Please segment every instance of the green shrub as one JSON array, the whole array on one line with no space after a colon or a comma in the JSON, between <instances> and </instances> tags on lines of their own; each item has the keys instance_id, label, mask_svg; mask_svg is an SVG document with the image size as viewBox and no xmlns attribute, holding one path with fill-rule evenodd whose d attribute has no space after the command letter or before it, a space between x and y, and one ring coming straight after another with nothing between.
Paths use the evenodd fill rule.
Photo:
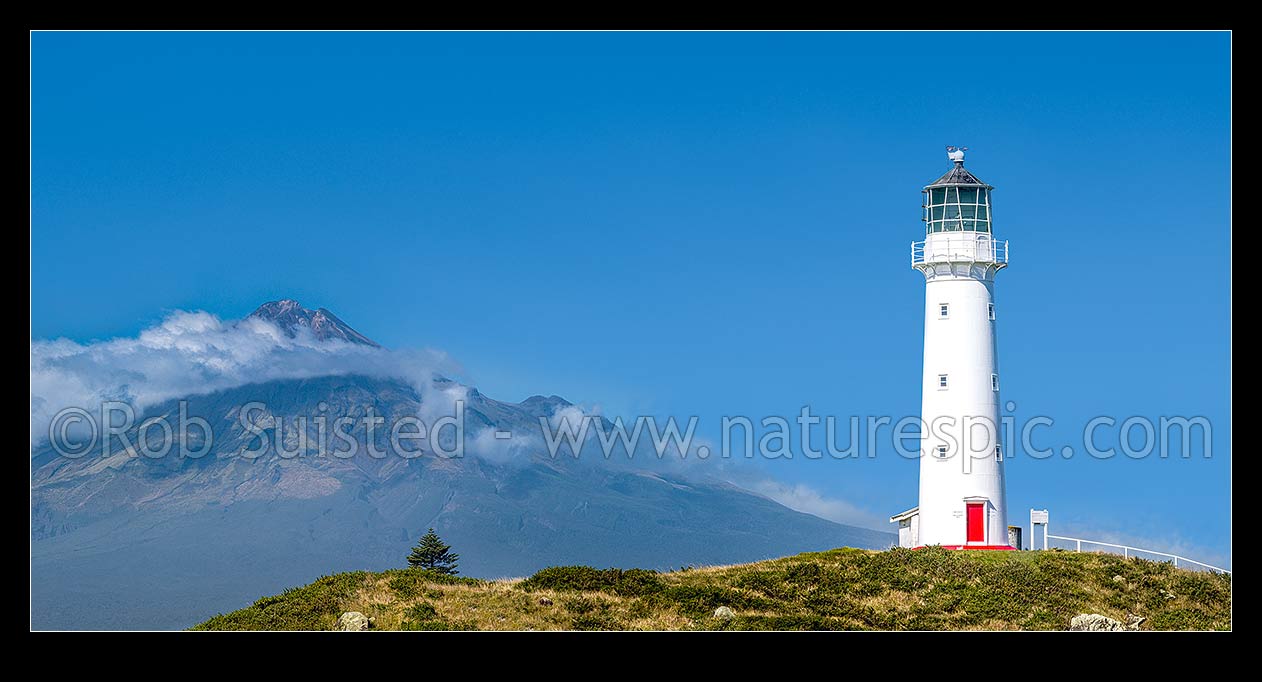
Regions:
<instances>
[{"instance_id":1,"label":"green shrub","mask_svg":"<svg viewBox=\"0 0 1262 682\"><path fill-rule=\"evenodd\" d=\"M572 622L572 629L584 631L613 630L618 630L623 629L622 622L608 614L584 614L574 618Z\"/></svg>"},{"instance_id":2,"label":"green shrub","mask_svg":"<svg viewBox=\"0 0 1262 682\"><path fill-rule=\"evenodd\" d=\"M562 605L565 610L576 615L584 615L603 610L603 603L585 596L575 597L562 600Z\"/></svg>"},{"instance_id":3,"label":"green shrub","mask_svg":"<svg viewBox=\"0 0 1262 682\"><path fill-rule=\"evenodd\" d=\"M420 569L409 568L388 571L384 574L389 577L388 584L389 589L398 597L405 600L410 600L422 596L432 595L435 591L429 587L432 585L445 585L462 584L471 585L482 584L480 580Z\"/></svg>"},{"instance_id":4,"label":"green shrub","mask_svg":"<svg viewBox=\"0 0 1262 682\"><path fill-rule=\"evenodd\" d=\"M362 587L369 574L365 572L353 572L324 576L306 586L287 589L279 595L261 598L249 607L227 614L220 614L193 628L200 630L317 630L330 628L343 610L344 601Z\"/></svg>"},{"instance_id":5,"label":"green shrub","mask_svg":"<svg viewBox=\"0 0 1262 682\"><path fill-rule=\"evenodd\" d=\"M721 585L707 584L703 585L678 585L670 586L652 597L654 603L667 608L674 608L680 612L694 617L711 615L717 607L726 606L735 610L757 610L774 607L775 603L757 595Z\"/></svg>"},{"instance_id":6,"label":"green shrub","mask_svg":"<svg viewBox=\"0 0 1262 682\"><path fill-rule=\"evenodd\" d=\"M622 629L622 622L611 612L611 603L604 599L583 595L562 599L562 606L564 610L572 615L570 628L576 630L615 630Z\"/></svg>"},{"instance_id":7,"label":"green shrub","mask_svg":"<svg viewBox=\"0 0 1262 682\"><path fill-rule=\"evenodd\" d=\"M441 621L407 621L402 622L399 629L403 631L445 631L459 629Z\"/></svg>"},{"instance_id":8,"label":"green shrub","mask_svg":"<svg viewBox=\"0 0 1262 682\"><path fill-rule=\"evenodd\" d=\"M546 568L517 584L519 588L528 591L546 590L592 592L606 592L625 597L645 596L661 592L665 587L657 571L634 569L625 570L616 568L598 569L586 566L564 566Z\"/></svg>"},{"instance_id":9,"label":"green shrub","mask_svg":"<svg viewBox=\"0 0 1262 682\"><path fill-rule=\"evenodd\" d=\"M789 614L785 615L761 616L740 616L728 622L727 629L742 630L815 630L819 631L855 629L842 621L812 614Z\"/></svg>"},{"instance_id":10,"label":"green shrub","mask_svg":"<svg viewBox=\"0 0 1262 682\"><path fill-rule=\"evenodd\" d=\"M400 624L400 630L409 631L476 631L479 629L474 622L466 620L459 620L450 622L442 620L431 620L415 621L407 620Z\"/></svg>"},{"instance_id":11,"label":"green shrub","mask_svg":"<svg viewBox=\"0 0 1262 682\"><path fill-rule=\"evenodd\" d=\"M404 610L404 617L409 620L418 621L423 621L437 619L438 615L436 608L432 604L421 602L410 606Z\"/></svg>"}]
</instances>

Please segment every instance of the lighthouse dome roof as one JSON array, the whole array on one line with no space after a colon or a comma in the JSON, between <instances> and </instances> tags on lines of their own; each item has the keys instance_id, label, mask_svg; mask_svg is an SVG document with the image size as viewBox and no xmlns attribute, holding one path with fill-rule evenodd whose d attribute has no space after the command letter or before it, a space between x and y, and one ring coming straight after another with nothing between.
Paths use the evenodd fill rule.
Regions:
<instances>
[{"instance_id":1,"label":"lighthouse dome roof","mask_svg":"<svg viewBox=\"0 0 1262 682\"><path fill-rule=\"evenodd\" d=\"M984 187L988 189L994 188L982 181L969 171L965 169L961 160L955 162L953 168L932 183L926 186L926 188L934 187L953 186L973 186Z\"/></svg>"}]
</instances>

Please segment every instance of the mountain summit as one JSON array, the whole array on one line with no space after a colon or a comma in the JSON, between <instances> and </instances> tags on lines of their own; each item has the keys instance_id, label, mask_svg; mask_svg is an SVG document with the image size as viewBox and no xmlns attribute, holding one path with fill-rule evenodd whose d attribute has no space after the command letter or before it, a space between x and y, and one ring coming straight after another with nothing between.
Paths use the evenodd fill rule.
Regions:
<instances>
[{"instance_id":1,"label":"mountain summit","mask_svg":"<svg viewBox=\"0 0 1262 682\"><path fill-rule=\"evenodd\" d=\"M294 337L298 328L307 328L319 340L339 339L347 342L377 347L381 346L355 330L324 307L313 311L302 306L298 301L291 299L282 299L265 303L258 307L249 317L266 320L278 325L290 338Z\"/></svg>"}]
</instances>

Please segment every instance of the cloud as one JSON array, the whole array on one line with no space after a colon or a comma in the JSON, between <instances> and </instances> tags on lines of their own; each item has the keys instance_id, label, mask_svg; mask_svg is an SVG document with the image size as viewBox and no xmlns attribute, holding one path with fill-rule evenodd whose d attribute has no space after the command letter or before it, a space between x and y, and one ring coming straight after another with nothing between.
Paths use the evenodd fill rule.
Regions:
<instances>
[{"instance_id":1,"label":"cloud","mask_svg":"<svg viewBox=\"0 0 1262 682\"><path fill-rule=\"evenodd\" d=\"M203 394L256 382L351 374L406 380L425 396L435 395L431 385L435 373L459 371L445 354L434 351L394 351L335 340L318 340L300 326L292 339L271 322L255 318L226 322L209 313L178 311L135 336L82 344L65 339L31 341L30 351L30 436L32 446L46 439L49 422L58 411L73 406L93 412L103 400L125 400L140 411L164 401L189 395ZM434 406L438 410L448 401L438 400ZM457 397L445 390L440 397Z\"/></svg>"},{"instance_id":2,"label":"cloud","mask_svg":"<svg viewBox=\"0 0 1262 682\"><path fill-rule=\"evenodd\" d=\"M494 429L482 429L466 437L466 452L487 461L499 464L521 464L530 461L530 454L539 452L541 448L539 439L529 435L512 434L511 438L498 438Z\"/></svg>"},{"instance_id":3,"label":"cloud","mask_svg":"<svg viewBox=\"0 0 1262 682\"><path fill-rule=\"evenodd\" d=\"M791 509L843 524L889 532L891 528L887 520L844 501L827 497L816 490L803 484L788 484L768 479L743 484L743 486Z\"/></svg>"}]
</instances>

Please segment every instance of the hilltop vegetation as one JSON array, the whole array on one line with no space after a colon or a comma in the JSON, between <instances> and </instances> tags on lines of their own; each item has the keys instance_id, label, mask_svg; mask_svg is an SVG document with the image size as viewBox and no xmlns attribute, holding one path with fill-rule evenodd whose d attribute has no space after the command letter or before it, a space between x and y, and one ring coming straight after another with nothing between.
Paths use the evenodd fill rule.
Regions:
<instances>
[{"instance_id":1,"label":"hilltop vegetation","mask_svg":"<svg viewBox=\"0 0 1262 682\"><path fill-rule=\"evenodd\" d=\"M1231 585L1230 576L1176 569L1169 564L1106 554L1060 552L969 552L936 549L872 551L846 548L741 565L683 569L671 572L567 567L547 568L526 579L486 581L414 569L336 574L196 625L203 630L267 629L329 630L343 611L359 611L373 618L376 630L849 630L1066 629L1074 614L1099 613L1124 622L1132 614L1146 618L1140 629L1230 629ZM715 617L718 607L731 608L732 618Z\"/></svg>"}]
</instances>

